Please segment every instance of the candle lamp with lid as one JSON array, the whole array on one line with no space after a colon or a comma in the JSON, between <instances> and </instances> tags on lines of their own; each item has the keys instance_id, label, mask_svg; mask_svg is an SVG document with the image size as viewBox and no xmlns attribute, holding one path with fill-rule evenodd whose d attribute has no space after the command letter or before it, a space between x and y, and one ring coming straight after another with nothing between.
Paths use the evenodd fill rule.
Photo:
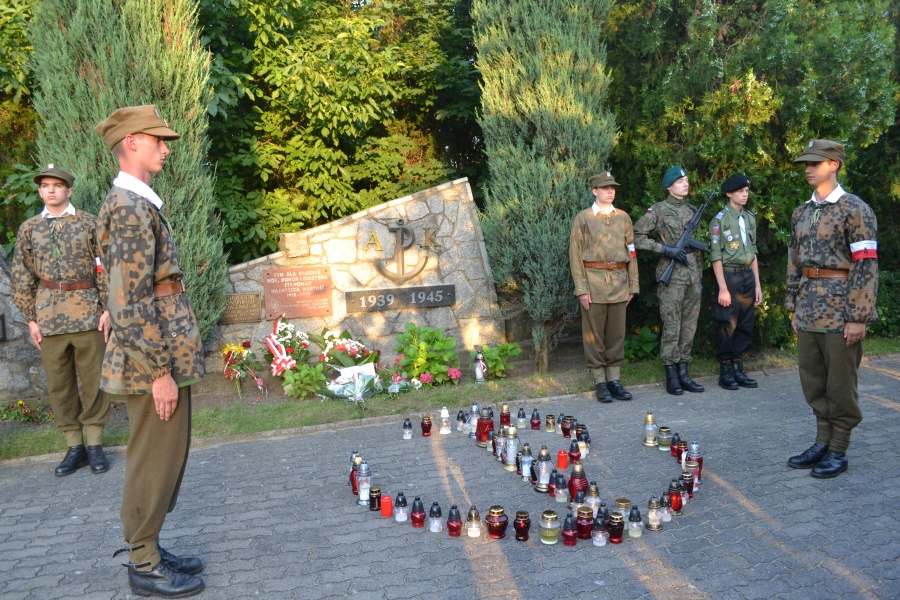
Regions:
<instances>
[{"instance_id":1,"label":"candle lamp with lid","mask_svg":"<svg viewBox=\"0 0 900 600\"><path fill-rule=\"evenodd\" d=\"M653 413L649 410L646 414L643 427L644 439L641 444L646 447L658 447L659 443L657 438L658 428Z\"/></svg>"},{"instance_id":2,"label":"candle lamp with lid","mask_svg":"<svg viewBox=\"0 0 900 600\"><path fill-rule=\"evenodd\" d=\"M397 493L397 495L394 501L394 511L395 521L399 523L406 522L408 519L409 513L409 509L406 498L402 491Z\"/></svg>"},{"instance_id":3,"label":"candle lamp with lid","mask_svg":"<svg viewBox=\"0 0 900 600\"><path fill-rule=\"evenodd\" d=\"M469 511L468 511L466 523L466 532L468 537L480 537L481 533L480 515L476 507L472 505Z\"/></svg>"},{"instance_id":4,"label":"candle lamp with lid","mask_svg":"<svg viewBox=\"0 0 900 600\"><path fill-rule=\"evenodd\" d=\"M435 501L432 505L429 512L429 532L439 533L443 530L442 513L439 503Z\"/></svg>"},{"instance_id":5,"label":"candle lamp with lid","mask_svg":"<svg viewBox=\"0 0 900 600\"><path fill-rule=\"evenodd\" d=\"M529 445L526 442L523 446L521 464L521 472L522 480L531 483L532 466L534 459Z\"/></svg>"},{"instance_id":6,"label":"candle lamp with lid","mask_svg":"<svg viewBox=\"0 0 900 600\"><path fill-rule=\"evenodd\" d=\"M486 528L490 537L494 539L502 539L505 535L508 526L509 518L505 513L504 507L498 505L490 506L488 515L485 519Z\"/></svg>"},{"instance_id":7,"label":"candle lamp with lid","mask_svg":"<svg viewBox=\"0 0 900 600\"><path fill-rule=\"evenodd\" d=\"M516 463L515 459L519 449L519 440L515 427L511 426L507 428L507 434L504 443L502 457L504 470L515 472L516 470Z\"/></svg>"},{"instance_id":8,"label":"candle lamp with lid","mask_svg":"<svg viewBox=\"0 0 900 600\"><path fill-rule=\"evenodd\" d=\"M459 537L461 534L463 523L461 518L461 514L457 506L458 505L452 505L448 514L447 525L447 529L449 537Z\"/></svg>"},{"instance_id":9,"label":"candle lamp with lid","mask_svg":"<svg viewBox=\"0 0 900 600\"><path fill-rule=\"evenodd\" d=\"M369 506L369 497L372 484L372 473L368 463L362 462L359 467L357 476L358 496L357 504L361 506Z\"/></svg>"},{"instance_id":10,"label":"candle lamp with lid","mask_svg":"<svg viewBox=\"0 0 900 600\"><path fill-rule=\"evenodd\" d=\"M645 526L647 530L655 532L661 531L662 527L662 509L659 498L651 497L648 502L647 513L647 521Z\"/></svg>"},{"instance_id":11,"label":"candle lamp with lid","mask_svg":"<svg viewBox=\"0 0 900 600\"><path fill-rule=\"evenodd\" d=\"M411 509L411 516L412 526L415 528L424 528L425 524L426 516L424 505L420 497L415 497Z\"/></svg>"},{"instance_id":12,"label":"candle lamp with lid","mask_svg":"<svg viewBox=\"0 0 900 600\"><path fill-rule=\"evenodd\" d=\"M542 445L535 463L535 467L536 481L534 487L536 492L543 493L548 493L549 489L550 479L553 469L552 460L548 449L546 445Z\"/></svg>"},{"instance_id":13,"label":"candle lamp with lid","mask_svg":"<svg viewBox=\"0 0 900 600\"><path fill-rule=\"evenodd\" d=\"M546 510L542 512L539 527L540 538L542 544L551 545L558 543L560 528L560 524L558 520L558 512L551 510Z\"/></svg>"}]
</instances>

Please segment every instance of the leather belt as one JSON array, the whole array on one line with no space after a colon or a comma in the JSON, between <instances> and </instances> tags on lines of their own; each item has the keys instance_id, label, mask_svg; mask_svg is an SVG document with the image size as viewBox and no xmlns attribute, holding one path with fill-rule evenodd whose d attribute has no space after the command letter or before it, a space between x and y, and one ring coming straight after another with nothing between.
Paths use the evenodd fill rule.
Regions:
<instances>
[{"instance_id":1,"label":"leather belt","mask_svg":"<svg viewBox=\"0 0 900 600\"><path fill-rule=\"evenodd\" d=\"M587 261L583 261L583 265L587 268L609 270L624 270L628 268L628 263L610 263Z\"/></svg>"},{"instance_id":2,"label":"leather belt","mask_svg":"<svg viewBox=\"0 0 900 600\"><path fill-rule=\"evenodd\" d=\"M730 273L740 273L748 271L751 269L751 265L746 265L742 266L723 266L723 271Z\"/></svg>"},{"instance_id":3,"label":"leather belt","mask_svg":"<svg viewBox=\"0 0 900 600\"><path fill-rule=\"evenodd\" d=\"M154 297L159 298L181 294L185 291L184 281L180 279L178 280L170 280L153 286Z\"/></svg>"},{"instance_id":4,"label":"leather belt","mask_svg":"<svg viewBox=\"0 0 900 600\"><path fill-rule=\"evenodd\" d=\"M814 268L804 267L802 270L802 275L808 278L816 279L821 278L834 278L845 279L849 277L849 269L836 269Z\"/></svg>"},{"instance_id":5,"label":"leather belt","mask_svg":"<svg viewBox=\"0 0 900 600\"><path fill-rule=\"evenodd\" d=\"M90 289L95 287L95 283L90 280L59 282L48 280L41 278L39 283L42 287L54 290L66 291L70 291L86 289Z\"/></svg>"}]
</instances>

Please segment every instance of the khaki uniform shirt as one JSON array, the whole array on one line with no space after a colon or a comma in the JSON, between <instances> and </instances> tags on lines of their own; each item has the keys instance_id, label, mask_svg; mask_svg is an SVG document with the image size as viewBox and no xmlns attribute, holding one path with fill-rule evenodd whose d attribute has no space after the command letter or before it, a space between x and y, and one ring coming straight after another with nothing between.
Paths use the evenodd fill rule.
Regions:
<instances>
[{"instance_id":1,"label":"khaki uniform shirt","mask_svg":"<svg viewBox=\"0 0 900 600\"><path fill-rule=\"evenodd\" d=\"M609 304L627 301L629 294L639 293L638 267L635 255L634 238L631 220L627 213L614 209L610 214L594 213L593 207L582 211L576 216L571 230L569 254L570 267L574 283L576 296L590 293L592 303ZM627 263L627 270L611 270L587 268L583 265L584 261L610 263Z\"/></svg>"},{"instance_id":2,"label":"khaki uniform shirt","mask_svg":"<svg viewBox=\"0 0 900 600\"><path fill-rule=\"evenodd\" d=\"M786 310L795 313L799 329L816 332L842 332L847 322L867 322L877 318L876 303L878 272L876 235L877 229L876 218L870 206L854 195L846 193L839 187L820 205L812 199L795 210L791 220L791 236L788 253ZM849 278L808 278L802 275L803 267L849 270Z\"/></svg>"},{"instance_id":3,"label":"khaki uniform shirt","mask_svg":"<svg viewBox=\"0 0 900 600\"><path fill-rule=\"evenodd\" d=\"M721 261L724 267L738 267L749 266L757 255L756 240L756 225L755 216L749 211L745 209L740 212L736 211L728 204L718 213L714 216L710 223L710 229L711 241L709 258L711 262ZM739 219L743 215L746 235L746 243L742 238Z\"/></svg>"},{"instance_id":4,"label":"khaki uniform shirt","mask_svg":"<svg viewBox=\"0 0 900 600\"><path fill-rule=\"evenodd\" d=\"M652 206L634 225L635 246L639 249L661 253L662 244L675 246L696 211L694 207L670 195L667 199ZM686 265L676 261L671 280L672 284L699 284L702 270L702 254L697 252L688 252ZM660 277L668 265L670 259L662 259L657 262L656 277ZM650 238L655 235L659 241Z\"/></svg>"},{"instance_id":5,"label":"khaki uniform shirt","mask_svg":"<svg viewBox=\"0 0 900 600\"><path fill-rule=\"evenodd\" d=\"M98 271L96 259L100 256L96 233L97 222L95 216L83 211L75 211L58 217L34 216L23 223L18 231L11 271L12 299L26 321L37 321L43 336L98 330L99 319L107 302L106 276ZM67 291L49 289L38 284L40 279L59 282L93 281L95 288Z\"/></svg>"},{"instance_id":6,"label":"khaki uniform shirt","mask_svg":"<svg viewBox=\"0 0 900 600\"><path fill-rule=\"evenodd\" d=\"M147 197L118 185L124 177L141 185L125 183L134 189L144 185L135 178L120 173L100 210L98 237L109 284L109 306L112 328L102 369L101 388L113 394L150 393L154 379L170 373L180 388L199 381L205 373L200 332L188 295L184 293L155 299L153 285L183 278L172 234L159 209L148 199L150 194L158 201L155 194L148 188Z\"/></svg>"}]
</instances>

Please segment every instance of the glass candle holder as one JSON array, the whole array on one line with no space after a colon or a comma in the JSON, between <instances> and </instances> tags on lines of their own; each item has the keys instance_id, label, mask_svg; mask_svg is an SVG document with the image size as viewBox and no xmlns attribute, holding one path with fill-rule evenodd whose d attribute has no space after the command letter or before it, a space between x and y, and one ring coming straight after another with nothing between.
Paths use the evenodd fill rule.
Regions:
<instances>
[{"instance_id":1,"label":"glass candle holder","mask_svg":"<svg viewBox=\"0 0 900 600\"><path fill-rule=\"evenodd\" d=\"M488 415L488 408L482 408L480 416L478 420L476 432L476 445L482 448L486 448L488 439L488 433L493 427L493 422Z\"/></svg>"},{"instance_id":2,"label":"glass candle holder","mask_svg":"<svg viewBox=\"0 0 900 600\"><path fill-rule=\"evenodd\" d=\"M643 521L639 510L637 506L633 506L630 512L628 525L627 529L629 538L641 538L643 531Z\"/></svg>"},{"instance_id":3,"label":"glass candle holder","mask_svg":"<svg viewBox=\"0 0 900 600\"><path fill-rule=\"evenodd\" d=\"M460 409L457 414L456 421L456 431L460 432L464 431L465 421L465 415L464 410Z\"/></svg>"},{"instance_id":4,"label":"glass candle holder","mask_svg":"<svg viewBox=\"0 0 900 600\"><path fill-rule=\"evenodd\" d=\"M446 407L442 407L440 414L441 423L440 425L439 434L444 435L451 434L450 417L449 411Z\"/></svg>"},{"instance_id":5,"label":"glass candle holder","mask_svg":"<svg viewBox=\"0 0 900 600\"><path fill-rule=\"evenodd\" d=\"M658 450L671 453L672 434L671 429L666 426L660 426L657 434L658 442Z\"/></svg>"},{"instance_id":6,"label":"glass candle holder","mask_svg":"<svg viewBox=\"0 0 900 600\"><path fill-rule=\"evenodd\" d=\"M572 470L568 484L569 498L570 501L574 499L579 490L584 490L586 494L589 484L586 477L582 463L577 462L572 465Z\"/></svg>"},{"instance_id":7,"label":"glass candle holder","mask_svg":"<svg viewBox=\"0 0 900 600\"><path fill-rule=\"evenodd\" d=\"M564 415L565 414L561 413L557 416L556 421L556 430L559 435L563 435L562 426L562 424L564 419Z\"/></svg>"},{"instance_id":8,"label":"glass candle holder","mask_svg":"<svg viewBox=\"0 0 900 600\"><path fill-rule=\"evenodd\" d=\"M362 462L357 472L357 477L358 497L357 504L361 506L369 506L369 497L372 484L372 475L370 467L366 462Z\"/></svg>"},{"instance_id":9,"label":"glass candle holder","mask_svg":"<svg viewBox=\"0 0 900 600\"><path fill-rule=\"evenodd\" d=\"M408 521L409 511L406 498L402 491L397 494L394 503L394 511L395 521L399 523Z\"/></svg>"},{"instance_id":10,"label":"glass candle holder","mask_svg":"<svg viewBox=\"0 0 900 600\"><path fill-rule=\"evenodd\" d=\"M557 478L555 499L557 503L569 503L569 492L566 480L565 475L561 473L557 473Z\"/></svg>"},{"instance_id":11,"label":"glass candle holder","mask_svg":"<svg viewBox=\"0 0 900 600\"><path fill-rule=\"evenodd\" d=\"M412 526L415 528L424 528L425 525L426 515L425 509L420 497L415 497L412 505L411 516Z\"/></svg>"},{"instance_id":12,"label":"glass candle holder","mask_svg":"<svg viewBox=\"0 0 900 600\"><path fill-rule=\"evenodd\" d=\"M517 421L516 425L518 429L524 430L524 429L528 424L528 419L524 408L519 408L517 415Z\"/></svg>"},{"instance_id":13,"label":"glass candle holder","mask_svg":"<svg viewBox=\"0 0 900 600\"><path fill-rule=\"evenodd\" d=\"M560 525L557 512L552 510L546 510L542 512L539 527L540 539L542 544L551 545L558 543L560 529Z\"/></svg>"},{"instance_id":14,"label":"glass candle holder","mask_svg":"<svg viewBox=\"0 0 900 600\"><path fill-rule=\"evenodd\" d=\"M670 447L670 453L672 457L677 457L677 447L678 443L681 439L678 432L672 434L672 439Z\"/></svg>"},{"instance_id":15,"label":"glass candle holder","mask_svg":"<svg viewBox=\"0 0 900 600\"><path fill-rule=\"evenodd\" d=\"M438 502L433 502L429 512L429 531L435 533L443 532L442 512Z\"/></svg>"},{"instance_id":16,"label":"glass candle holder","mask_svg":"<svg viewBox=\"0 0 900 600\"><path fill-rule=\"evenodd\" d=\"M490 507L488 516L485 519L486 528L490 537L494 539L502 539L505 535L506 530L508 526L509 517L506 515L503 507L498 505Z\"/></svg>"},{"instance_id":17,"label":"glass candle holder","mask_svg":"<svg viewBox=\"0 0 900 600\"><path fill-rule=\"evenodd\" d=\"M460 512L457 505L452 505L448 514L447 525L447 529L449 537L457 537L461 536L463 524Z\"/></svg>"},{"instance_id":18,"label":"glass candle holder","mask_svg":"<svg viewBox=\"0 0 900 600\"><path fill-rule=\"evenodd\" d=\"M698 463L697 482L698 487L702 483L702 479L703 457L701 452L699 443L695 441L691 441L688 450L688 458Z\"/></svg>"},{"instance_id":19,"label":"glass candle holder","mask_svg":"<svg viewBox=\"0 0 900 600\"><path fill-rule=\"evenodd\" d=\"M575 520L571 512L565 518L562 528L562 537L564 546L575 546L577 542L577 532Z\"/></svg>"},{"instance_id":20,"label":"glass candle holder","mask_svg":"<svg viewBox=\"0 0 900 600\"><path fill-rule=\"evenodd\" d=\"M549 433L556 433L556 427L555 416L551 414L547 414L545 418L545 431Z\"/></svg>"},{"instance_id":21,"label":"glass candle holder","mask_svg":"<svg viewBox=\"0 0 900 600\"><path fill-rule=\"evenodd\" d=\"M568 468L569 461L568 458L568 453L564 450L559 450L557 454L557 468L562 470Z\"/></svg>"},{"instance_id":22,"label":"glass candle holder","mask_svg":"<svg viewBox=\"0 0 900 600\"><path fill-rule=\"evenodd\" d=\"M581 454L580 447L577 441L573 440L570 445L568 453L568 457L569 463L573 464L581 460Z\"/></svg>"},{"instance_id":23,"label":"glass candle holder","mask_svg":"<svg viewBox=\"0 0 900 600\"><path fill-rule=\"evenodd\" d=\"M409 418L404 420L402 427L403 434L401 439L408 440L412 438L412 424Z\"/></svg>"},{"instance_id":24,"label":"glass candle holder","mask_svg":"<svg viewBox=\"0 0 900 600\"><path fill-rule=\"evenodd\" d=\"M380 511L381 507L381 490L380 486L371 486L369 494L369 511L374 512Z\"/></svg>"},{"instance_id":25,"label":"glass candle holder","mask_svg":"<svg viewBox=\"0 0 900 600\"><path fill-rule=\"evenodd\" d=\"M534 464L536 479L534 486L536 492L543 493L549 493L551 481L551 476L553 472L552 463L549 451L546 445L543 445L539 452L538 459ZM555 491L555 480L554 483L554 493Z\"/></svg>"},{"instance_id":26,"label":"glass candle holder","mask_svg":"<svg viewBox=\"0 0 900 600\"><path fill-rule=\"evenodd\" d=\"M672 479L668 490L668 494L671 505L672 514L676 516L681 515L682 503L682 498L680 485L676 479Z\"/></svg>"},{"instance_id":27,"label":"glass candle holder","mask_svg":"<svg viewBox=\"0 0 900 600\"><path fill-rule=\"evenodd\" d=\"M431 415L427 415L422 417L421 423L420 425L423 438L431 436L432 423L432 419Z\"/></svg>"},{"instance_id":28,"label":"glass candle holder","mask_svg":"<svg viewBox=\"0 0 900 600\"><path fill-rule=\"evenodd\" d=\"M625 524L625 519L619 512L612 512L610 515L609 526L608 524L609 541L610 543L617 544L622 543L623 539Z\"/></svg>"},{"instance_id":29,"label":"glass candle holder","mask_svg":"<svg viewBox=\"0 0 900 600\"><path fill-rule=\"evenodd\" d=\"M605 522L601 519L595 519L592 534L593 545L601 547L606 545L609 537Z\"/></svg>"},{"instance_id":30,"label":"glass candle holder","mask_svg":"<svg viewBox=\"0 0 900 600\"><path fill-rule=\"evenodd\" d=\"M504 445L502 453L504 471L516 472L516 463L515 459L519 449L519 439L517 435L515 427L511 426L507 428L507 435L504 441Z\"/></svg>"},{"instance_id":31,"label":"glass candle holder","mask_svg":"<svg viewBox=\"0 0 900 600\"><path fill-rule=\"evenodd\" d=\"M468 512L466 527L467 536L475 538L480 537L481 533L480 516L478 511L475 506L472 506Z\"/></svg>"},{"instance_id":32,"label":"glass candle holder","mask_svg":"<svg viewBox=\"0 0 900 600\"><path fill-rule=\"evenodd\" d=\"M646 414L643 429L643 439L642 444L646 447L658 447L658 441L657 437L658 429L653 413L649 410Z\"/></svg>"},{"instance_id":33,"label":"glass candle holder","mask_svg":"<svg viewBox=\"0 0 900 600\"><path fill-rule=\"evenodd\" d=\"M697 492L699 484L699 465L697 461L688 458L688 459L684 461L684 469L691 474L691 497L693 496L693 492Z\"/></svg>"},{"instance_id":34,"label":"glass candle holder","mask_svg":"<svg viewBox=\"0 0 900 600\"><path fill-rule=\"evenodd\" d=\"M687 451L687 441L678 441L676 449L676 459L678 463L681 463L685 454Z\"/></svg>"},{"instance_id":35,"label":"glass candle holder","mask_svg":"<svg viewBox=\"0 0 900 600\"><path fill-rule=\"evenodd\" d=\"M514 522L515 539L519 541L527 541L529 538L529 531L531 523L528 511L521 510L516 512Z\"/></svg>"},{"instance_id":36,"label":"glass candle holder","mask_svg":"<svg viewBox=\"0 0 900 600\"><path fill-rule=\"evenodd\" d=\"M501 404L500 419L500 426L507 426L511 425L511 416L508 404Z\"/></svg>"},{"instance_id":37,"label":"glass candle holder","mask_svg":"<svg viewBox=\"0 0 900 600\"><path fill-rule=\"evenodd\" d=\"M574 422L574 417L570 416L564 416L561 426L562 430L562 434L564 438L569 439L570 440Z\"/></svg>"},{"instance_id":38,"label":"glass candle holder","mask_svg":"<svg viewBox=\"0 0 900 600\"><path fill-rule=\"evenodd\" d=\"M662 530L662 510L660 502L656 497L651 497L648 502L647 513L647 521L645 527L649 531L657 532Z\"/></svg>"},{"instance_id":39,"label":"glass candle holder","mask_svg":"<svg viewBox=\"0 0 900 600\"><path fill-rule=\"evenodd\" d=\"M354 459L353 466L351 467L351 471L349 475L349 483L351 487L352 492L354 496L358 496L359 491L358 488L358 471L361 464L363 460L361 456L357 455Z\"/></svg>"},{"instance_id":40,"label":"glass candle holder","mask_svg":"<svg viewBox=\"0 0 900 600\"><path fill-rule=\"evenodd\" d=\"M592 538L592 533L594 526L594 521L593 512L590 507L582 506L577 509L575 522L576 528L576 534L578 538L587 540Z\"/></svg>"},{"instance_id":41,"label":"glass candle holder","mask_svg":"<svg viewBox=\"0 0 900 600\"><path fill-rule=\"evenodd\" d=\"M541 427L541 420L540 415L537 409L533 409L530 421L531 429L537 431L539 431Z\"/></svg>"},{"instance_id":42,"label":"glass candle holder","mask_svg":"<svg viewBox=\"0 0 900 600\"><path fill-rule=\"evenodd\" d=\"M393 514L393 500L391 496L387 494L382 494L381 499L380 507L381 517L391 517Z\"/></svg>"},{"instance_id":43,"label":"glass candle holder","mask_svg":"<svg viewBox=\"0 0 900 600\"><path fill-rule=\"evenodd\" d=\"M664 523L671 522L672 516L671 501L668 492L662 494L660 498L661 522Z\"/></svg>"}]
</instances>

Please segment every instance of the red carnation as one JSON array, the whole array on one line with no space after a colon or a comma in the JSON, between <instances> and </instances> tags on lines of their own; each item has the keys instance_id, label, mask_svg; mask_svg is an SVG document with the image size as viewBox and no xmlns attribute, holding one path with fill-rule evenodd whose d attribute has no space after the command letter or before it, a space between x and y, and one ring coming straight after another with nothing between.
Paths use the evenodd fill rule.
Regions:
<instances>
[{"instance_id":1,"label":"red carnation","mask_svg":"<svg viewBox=\"0 0 900 600\"><path fill-rule=\"evenodd\" d=\"M286 348L286 354L291 354L294 352L294 348L290 347Z\"/></svg>"},{"instance_id":2,"label":"red carnation","mask_svg":"<svg viewBox=\"0 0 900 600\"><path fill-rule=\"evenodd\" d=\"M251 346L251 342L249 341L244 341L242 344L242 345L245 349L249 349Z\"/></svg>"}]
</instances>

